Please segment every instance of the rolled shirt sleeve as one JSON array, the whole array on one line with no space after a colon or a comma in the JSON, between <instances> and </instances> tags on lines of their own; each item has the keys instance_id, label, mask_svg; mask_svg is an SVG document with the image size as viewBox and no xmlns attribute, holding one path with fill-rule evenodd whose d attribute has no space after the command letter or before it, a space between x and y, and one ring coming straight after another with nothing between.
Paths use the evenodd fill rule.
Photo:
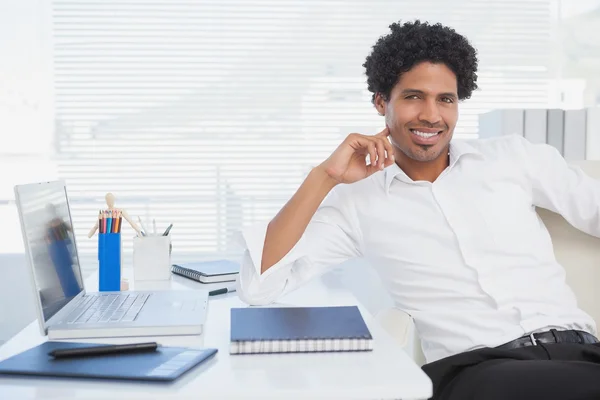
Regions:
<instances>
[{"instance_id":1,"label":"rolled shirt sleeve","mask_svg":"<svg viewBox=\"0 0 600 400\"><path fill-rule=\"evenodd\" d=\"M240 238L245 249L242 259L240 272L237 283L238 294L244 302L254 305L260 305L272 303L282 295L295 289L303 283L321 275L331 268L347 260L361 255L361 237L355 211L352 204L349 185L342 185L333 189L320 206L308 225L303 235L293 248L278 262L261 275L262 255L268 222L259 223L240 231Z\"/></svg>"}]
</instances>

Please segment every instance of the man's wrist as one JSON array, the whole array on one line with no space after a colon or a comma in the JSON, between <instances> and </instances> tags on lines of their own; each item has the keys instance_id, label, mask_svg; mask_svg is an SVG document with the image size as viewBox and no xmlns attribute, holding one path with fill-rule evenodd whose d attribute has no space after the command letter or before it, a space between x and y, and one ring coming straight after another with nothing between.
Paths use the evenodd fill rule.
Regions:
<instances>
[{"instance_id":1,"label":"man's wrist","mask_svg":"<svg viewBox=\"0 0 600 400\"><path fill-rule=\"evenodd\" d=\"M332 190L333 188L339 184L339 182L330 176L322 165L313 168L309 174L309 175L318 185L318 187L323 188L328 191Z\"/></svg>"}]
</instances>

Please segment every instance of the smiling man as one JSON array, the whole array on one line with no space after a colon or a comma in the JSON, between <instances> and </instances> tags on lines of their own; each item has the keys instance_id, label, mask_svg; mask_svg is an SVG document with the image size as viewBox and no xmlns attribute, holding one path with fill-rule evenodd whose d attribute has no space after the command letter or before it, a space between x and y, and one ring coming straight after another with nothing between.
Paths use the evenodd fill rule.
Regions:
<instances>
[{"instance_id":1,"label":"smiling man","mask_svg":"<svg viewBox=\"0 0 600 400\"><path fill-rule=\"evenodd\" d=\"M562 214L572 225L589 234L600 237L600 183L567 164L557 151L548 145L533 145L521 137L511 136L485 140L459 141L452 139L458 116L458 102L469 98L476 87L477 53L467 40L449 27L418 22L390 25L391 33L378 40L364 65L375 108L385 119L385 129L374 135L351 133L328 158L312 170L292 198L270 222L243 232L247 245L239 280L240 298L251 304L266 304L345 260L362 256L377 270L397 307L413 316L428 363L423 368L433 381L435 399L600 399L600 348L593 319L577 307L574 294L566 284L564 268L556 261L548 232L537 216L534 205Z\"/></svg>"},{"instance_id":2,"label":"smiling man","mask_svg":"<svg viewBox=\"0 0 600 400\"><path fill-rule=\"evenodd\" d=\"M459 99L456 76L450 67L446 64L427 61L420 62L407 71L401 72L400 78L390 93L384 82L377 82L383 78L378 70L372 55L366 63L367 71L373 71L369 87L378 87L381 91L375 91L374 102L381 115L385 115L386 126L389 130L390 139L396 150L396 162L401 169L414 180L425 180L433 182L448 165L449 144L458 118L458 103ZM472 68L476 67L476 61L472 53L471 58ZM463 98L468 95L462 91ZM474 79L470 85L476 85ZM459 60L448 60L455 62Z\"/></svg>"}]
</instances>

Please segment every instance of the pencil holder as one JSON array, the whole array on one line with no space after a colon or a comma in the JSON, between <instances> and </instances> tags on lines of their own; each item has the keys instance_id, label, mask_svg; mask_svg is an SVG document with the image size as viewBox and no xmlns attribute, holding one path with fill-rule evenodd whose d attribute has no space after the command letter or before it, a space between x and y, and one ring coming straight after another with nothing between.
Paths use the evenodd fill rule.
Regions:
<instances>
[{"instance_id":1,"label":"pencil holder","mask_svg":"<svg viewBox=\"0 0 600 400\"><path fill-rule=\"evenodd\" d=\"M121 233L100 233L99 236L98 250L99 270L99 291L120 291L121 273Z\"/></svg>"},{"instance_id":2,"label":"pencil holder","mask_svg":"<svg viewBox=\"0 0 600 400\"><path fill-rule=\"evenodd\" d=\"M170 269L171 267L171 236L139 236L133 238L133 269L135 281L154 280L169 280L171 275Z\"/></svg>"}]
</instances>

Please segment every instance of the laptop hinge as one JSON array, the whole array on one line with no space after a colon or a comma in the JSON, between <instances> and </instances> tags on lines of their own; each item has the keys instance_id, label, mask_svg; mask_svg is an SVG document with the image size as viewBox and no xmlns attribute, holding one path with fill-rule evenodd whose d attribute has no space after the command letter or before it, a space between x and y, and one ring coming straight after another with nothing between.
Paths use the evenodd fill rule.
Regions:
<instances>
[{"instance_id":1,"label":"laptop hinge","mask_svg":"<svg viewBox=\"0 0 600 400\"><path fill-rule=\"evenodd\" d=\"M65 306L61 308L61 310L51 317L46 323L46 334L48 329L52 326L60 323L69 316L72 311L78 306L82 299L85 294L85 290L82 290L79 294L69 301Z\"/></svg>"}]
</instances>

